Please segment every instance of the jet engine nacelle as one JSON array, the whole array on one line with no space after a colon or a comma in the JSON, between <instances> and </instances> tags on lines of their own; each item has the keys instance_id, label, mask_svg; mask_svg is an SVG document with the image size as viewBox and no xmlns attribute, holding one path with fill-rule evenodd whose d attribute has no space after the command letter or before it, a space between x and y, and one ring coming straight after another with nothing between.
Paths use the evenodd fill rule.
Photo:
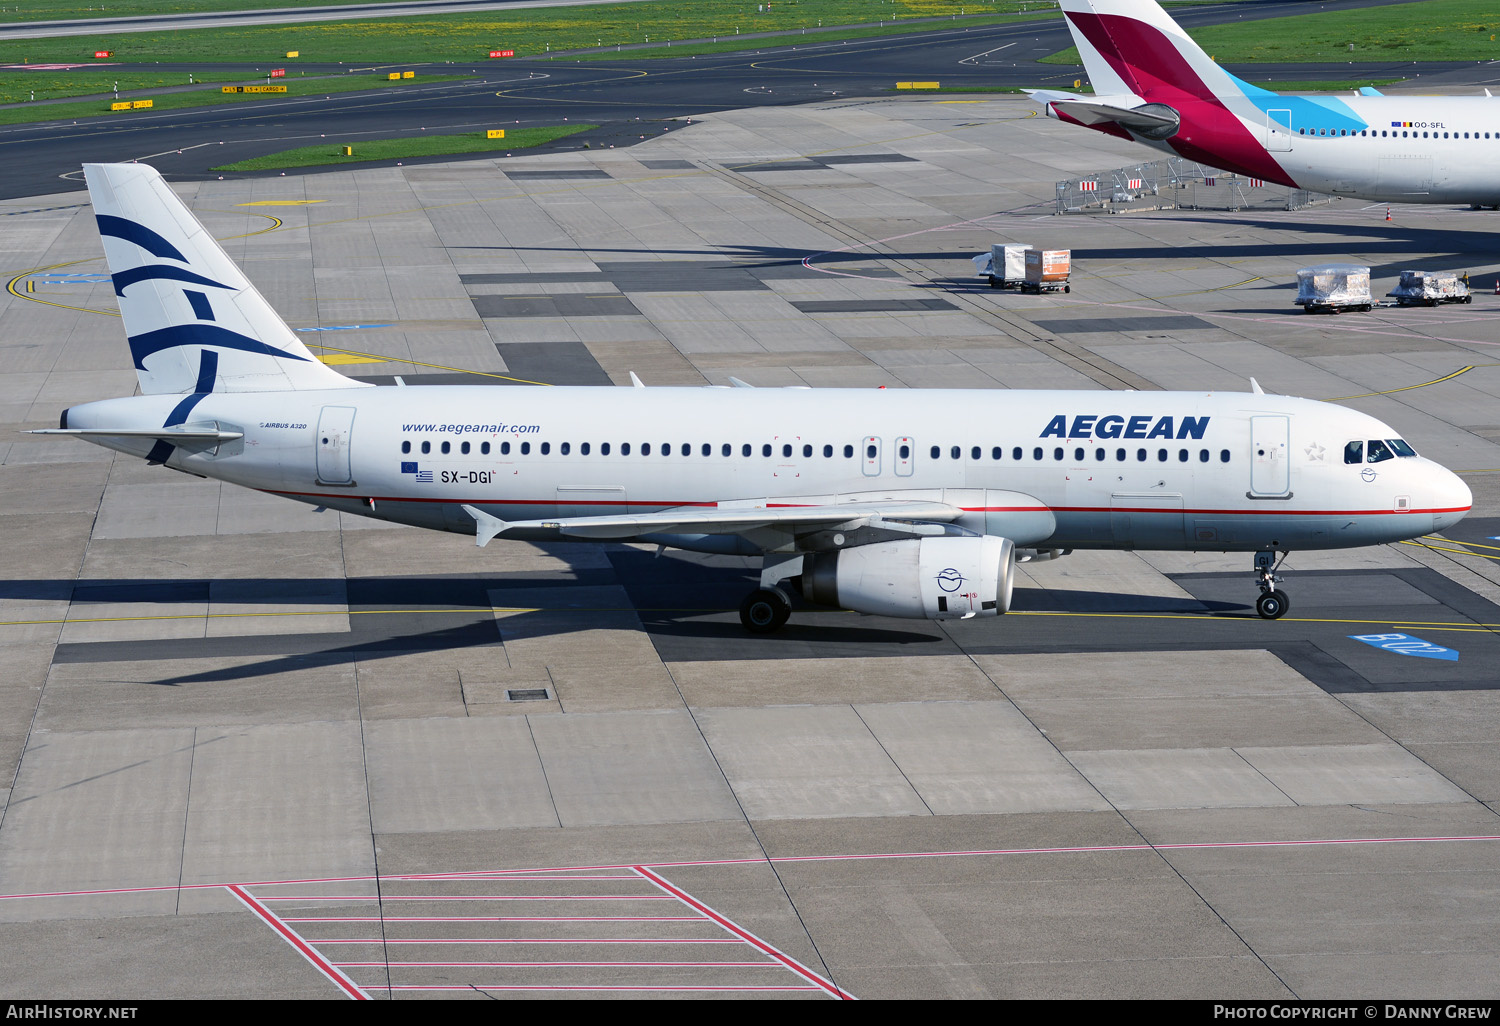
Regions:
<instances>
[{"instance_id":1,"label":"jet engine nacelle","mask_svg":"<svg viewBox=\"0 0 1500 1026\"><path fill-rule=\"evenodd\" d=\"M1015 550L1011 539L988 535L961 537L933 537L877 543L831 552L812 553L803 557L802 588L804 598L814 603L848 608L862 613L910 618L940 619L997 615L1007 612L1011 603L1015 566Z\"/></svg>"}]
</instances>

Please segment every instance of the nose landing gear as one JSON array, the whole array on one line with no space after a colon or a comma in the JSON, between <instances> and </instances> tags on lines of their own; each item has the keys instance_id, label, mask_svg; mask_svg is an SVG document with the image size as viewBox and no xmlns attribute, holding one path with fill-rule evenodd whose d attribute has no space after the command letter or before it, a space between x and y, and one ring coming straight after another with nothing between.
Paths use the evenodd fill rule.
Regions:
<instances>
[{"instance_id":1,"label":"nose landing gear","mask_svg":"<svg viewBox=\"0 0 1500 1026\"><path fill-rule=\"evenodd\" d=\"M1289 598L1285 592L1276 590L1276 584L1283 579L1275 572L1289 553L1283 552L1281 561L1277 561L1275 551L1262 551L1255 554L1254 564L1257 581L1261 594L1254 605L1259 616L1266 619L1277 619L1284 615L1290 604Z\"/></svg>"}]
</instances>

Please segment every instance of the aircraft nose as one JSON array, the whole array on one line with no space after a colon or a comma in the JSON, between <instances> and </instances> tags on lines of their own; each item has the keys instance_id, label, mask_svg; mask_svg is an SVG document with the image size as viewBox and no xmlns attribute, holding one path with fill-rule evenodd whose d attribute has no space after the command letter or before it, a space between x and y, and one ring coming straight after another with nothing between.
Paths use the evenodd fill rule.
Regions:
<instances>
[{"instance_id":1,"label":"aircraft nose","mask_svg":"<svg viewBox=\"0 0 1500 1026\"><path fill-rule=\"evenodd\" d=\"M1473 499L1471 489L1460 477L1447 469L1435 468L1436 472L1433 491L1434 529L1440 531L1448 528L1459 522L1471 509Z\"/></svg>"}]
</instances>

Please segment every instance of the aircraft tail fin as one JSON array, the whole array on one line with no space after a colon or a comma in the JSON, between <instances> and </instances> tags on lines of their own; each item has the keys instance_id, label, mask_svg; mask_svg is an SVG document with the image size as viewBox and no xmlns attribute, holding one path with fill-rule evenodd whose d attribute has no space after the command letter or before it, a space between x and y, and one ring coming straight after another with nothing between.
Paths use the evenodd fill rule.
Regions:
<instances>
[{"instance_id":1,"label":"aircraft tail fin","mask_svg":"<svg viewBox=\"0 0 1500 1026\"><path fill-rule=\"evenodd\" d=\"M152 167L134 164L84 164L85 175L141 389L146 394L300 390L360 387L366 385L341 375L314 357Z\"/></svg>"},{"instance_id":2,"label":"aircraft tail fin","mask_svg":"<svg viewBox=\"0 0 1500 1026\"><path fill-rule=\"evenodd\" d=\"M1244 94L1244 84L1218 66L1154 0L1061 0L1060 4L1096 94L1134 94L1149 102L1171 103L1184 98L1210 99Z\"/></svg>"}]
</instances>

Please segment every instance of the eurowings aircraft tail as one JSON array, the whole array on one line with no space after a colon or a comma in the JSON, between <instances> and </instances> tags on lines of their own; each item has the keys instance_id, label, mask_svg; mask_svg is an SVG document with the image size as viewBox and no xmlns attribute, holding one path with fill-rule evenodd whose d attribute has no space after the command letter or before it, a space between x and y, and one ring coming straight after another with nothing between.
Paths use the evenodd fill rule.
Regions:
<instances>
[{"instance_id":1,"label":"eurowings aircraft tail","mask_svg":"<svg viewBox=\"0 0 1500 1026\"><path fill-rule=\"evenodd\" d=\"M141 389L145 394L274 391L363 387L323 364L304 346L153 168L134 164L85 164L85 174Z\"/></svg>"},{"instance_id":2,"label":"eurowings aircraft tail","mask_svg":"<svg viewBox=\"0 0 1500 1026\"><path fill-rule=\"evenodd\" d=\"M1033 98L1046 104L1052 116L1124 138L1150 143L1177 154L1216 167L1291 186L1296 184L1267 149L1266 140L1288 126L1277 123L1276 114L1291 115L1278 95L1240 80L1217 65L1167 14L1155 0L1059 0L1096 95L1088 96L1052 90L1028 90Z\"/></svg>"}]
</instances>

